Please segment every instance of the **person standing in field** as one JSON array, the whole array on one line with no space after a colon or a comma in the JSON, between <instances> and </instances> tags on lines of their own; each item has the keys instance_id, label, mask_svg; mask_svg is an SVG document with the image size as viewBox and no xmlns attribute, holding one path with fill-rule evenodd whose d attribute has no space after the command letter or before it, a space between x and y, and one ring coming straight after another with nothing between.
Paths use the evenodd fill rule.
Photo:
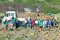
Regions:
<instances>
[{"instance_id":1,"label":"person standing in field","mask_svg":"<svg viewBox=\"0 0 60 40\"><path fill-rule=\"evenodd\" d=\"M51 25L53 27L57 26L58 22L57 23L56 19L52 19L51 22L52 20Z\"/></svg>"},{"instance_id":2,"label":"person standing in field","mask_svg":"<svg viewBox=\"0 0 60 40\"><path fill-rule=\"evenodd\" d=\"M16 18L12 17L12 22L11 20L12 24L12 31L15 25L16 27Z\"/></svg>"},{"instance_id":3,"label":"person standing in field","mask_svg":"<svg viewBox=\"0 0 60 40\"><path fill-rule=\"evenodd\" d=\"M51 19L48 19L46 25L46 27L51 28Z\"/></svg>"},{"instance_id":4,"label":"person standing in field","mask_svg":"<svg viewBox=\"0 0 60 40\"><path fill-rule=\"evenodd\" d=\"M46 27L47 20L43 20L43 28L47 28Z\"/></svg>"},{"instance_id":5,"label":"person standing in field","mask_svg":"<svg viewBox=\"0 0 60 40\"><path fill-rule=\"evenodd\" d=\"M28 24L28 20L26 19L24 24L24 28L27 28Z\"/></svg>"},{"instance_id":6,"label":"person standing in field","mask_svg":"<svg viewBox=\"0 0 60 40\"><path fill-rule=\"evenodd\" d=\"M9 22L6 20L5 19L4 26L5 24L4 30L8 30L8 26Z\"/></svg>"},{"instance_id":7,"label":"person standing in field","mask_svg":"<svg viewBox=\"0 0 60 40\"><path fill-rule=\"evenodd\" d=\"M35 20L33 18L32 23L33 28L37 27L36 26Z\"/></svg>"},{"instance_id":8,"label":"person standing in field","mask_svg":"<svg viewBox=\"0 0 60 40\"><path fill-rule=\"evenodd\" d=\"M31 30L33 25L32 24L32 19L31 18L29 23L30 23Z\"/></svg>"},{"instance_id":9,"label":"person standing in field","mask_svg":"<svg viewBox=\"0 0 60 40\"><path fill-rule=\"evenodd\" d=\"M18 29L21 25L21 24L20 20L17 20L16 25L16 29Z\"/></svg>"},{"instance_id":10,"label":"person standing in field","mask_svg":"<svg viewBox=\"0 0 60 40\"><path fill-rule=\"evenodd\" d=\"M40 19L38 19L38 24L39 28L42 28L43 24L43 21Z\"/></svg>"},{"instance_id":11,"label":"person standing in field","mask_svg":"<svg viewBox=\"0 0 60 40\"><path fill-rule=\"evenodd\" d=\"M42 31L43 21L40 19L38 19L38 21L39 31Z\"/></svg>"}]
</instances>

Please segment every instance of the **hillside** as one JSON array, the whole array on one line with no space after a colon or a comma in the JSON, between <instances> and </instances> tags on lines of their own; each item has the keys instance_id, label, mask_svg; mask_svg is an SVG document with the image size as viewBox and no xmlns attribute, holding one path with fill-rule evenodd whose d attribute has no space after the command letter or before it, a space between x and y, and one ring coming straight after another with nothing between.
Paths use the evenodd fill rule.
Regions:
<instances>
[{"instance_id":1,"label":"hillside","mask_svg":"<svg viewBox=\"0 0 60 40\"><path fill-rule=\"evenodd\" d=\"M11 9L8 8L8 7L14 8L12 10L16 10L17 9L17 11L20 11L21 12L21 10L23 10L24 7L27 7L32 9L32 8L39 8L40 12L48 13L51 12L51 13L60 13L60 5L59 5L60 4L60 0L34 0L32 1L32 0L0 0L0 4L3 4L2 8L0 7L0 10L3 10L1 12L4 12L5 10L11 10ZM22 9L20 10L20 9ZM22 8L21 7L22 7ZM34 9L35 10L35 9Z\"/></svg>"}]
</instances>

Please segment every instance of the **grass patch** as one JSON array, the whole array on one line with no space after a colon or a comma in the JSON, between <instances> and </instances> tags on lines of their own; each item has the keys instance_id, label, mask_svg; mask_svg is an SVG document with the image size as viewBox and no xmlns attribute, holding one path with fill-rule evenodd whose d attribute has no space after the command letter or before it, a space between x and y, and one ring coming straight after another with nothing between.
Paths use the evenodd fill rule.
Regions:
<instances>
[{"instance_id":1,"label":"grass patch","mask_svg":"<svg viewBox=\"0 0 60 40\"><path fill-rule=\"evenodd\" d=\"M58 21L60 21L60 14L55 14L57 18Z\"/></svg>"},{"instance_id":2,"label":"grass patch","mask_svg":"<svg viewBox=\"0 0 60 40\"><path fill-rule=\"evenodd\" d=\"M4 16L4 14L2 13L0 13L0 17Z\"/></svg>"},{"instance_id":3,"label":"grass patch","mask_svg":"<svg viewBox=\"0 0 60 40\"><path fill-rule=\"evenodd\" d=\"M5 40L9 39L14 35L10 34L1 34L0 36L0 40Z\"/></svg>"},{"instance_id":4,"label":"grass patch","mask_svg":"<svg viewBox=\"0 0 60 40\"><path fill-rule=\"evenodd\" d=\"M23 38L19 37L18 37L14 40L23 40Z\"/></svg>"}]
</instances>

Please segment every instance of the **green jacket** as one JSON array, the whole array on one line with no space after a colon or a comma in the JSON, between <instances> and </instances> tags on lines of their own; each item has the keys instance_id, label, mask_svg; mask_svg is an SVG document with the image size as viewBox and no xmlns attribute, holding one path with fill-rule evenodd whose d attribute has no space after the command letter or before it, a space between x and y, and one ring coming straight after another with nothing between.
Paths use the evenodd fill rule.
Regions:
<instances>
[{"instance_id":1,"label":"green jacket","mask_svg":"<svg viewBox=\"0 0 60 40\"><path fill-rule=\"evenodd\" d=\"M43 21L39 19L38 20L38 25L39 27L43 25Z\"/></svg>"},{"instance_id":2,"label":"green jacket","mask_svg":"<svg viewBox=\"0 0 60 40\"><path fill-rule=\"evenodd\" d=\"M4 23L7 27L8 25L8 21L5 21Z\"/></svg>"},{"instance_id":3,"label":"green jacket","mask_svg":"<svg viewBox=\"0 0 60 40\"><path fill-rule=\"evenodd\" d=\"M12 24L15 24L16 22L16 18L12 19Z\"/></svg>"}]
</instances>

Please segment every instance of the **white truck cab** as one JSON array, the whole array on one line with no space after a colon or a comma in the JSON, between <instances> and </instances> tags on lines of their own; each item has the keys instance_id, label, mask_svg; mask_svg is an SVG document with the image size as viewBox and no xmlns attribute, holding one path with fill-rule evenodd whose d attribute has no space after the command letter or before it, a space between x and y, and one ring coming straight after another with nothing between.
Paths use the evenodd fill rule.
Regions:
<instances>
[{"instance_id":1,"label":"white truck cab","mask_svg":"<svg viewBox=\"0 0 60 40\"><path fill-rule=\"evenodd\" d=\"M4 20L8 20L8 21L12 19L12 17L16 18L16 12L14 11L6 11L4 14L3 20L6 21Z\"/></svg>"},{"instance_id":2,"label":"white truck cab","mask_svg":"<svg viewBox=\"0 0 60 40\"><path fill-rule=\"evenodd\" d=\"M12 20L12 17L16 18L16 19L21 21L25 21L25 18L17 18L17 14L16 11L6 11L4 14L3 21L3 23L6 19L7 21Z\"/></svg>"}]
</instances>

